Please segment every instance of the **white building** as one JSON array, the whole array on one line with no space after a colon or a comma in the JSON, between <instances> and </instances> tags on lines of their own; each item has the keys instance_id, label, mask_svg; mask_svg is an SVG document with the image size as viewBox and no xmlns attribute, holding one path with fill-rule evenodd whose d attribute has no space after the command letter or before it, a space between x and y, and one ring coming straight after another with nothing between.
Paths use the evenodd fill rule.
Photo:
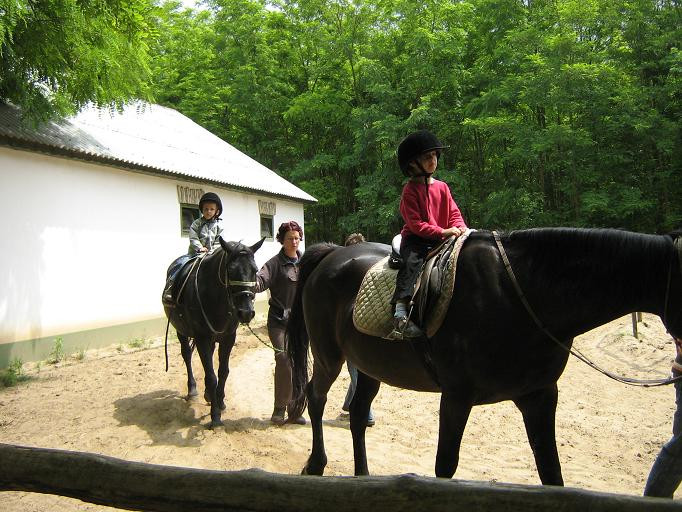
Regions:
<instances>
[{"instance_id":1,"label":"white building","mask_svg":"<svg viewBox=\"0 0 682 512\"><path fill-rule=\"evenodd\" d=\"M267 240L255 256L259 267L282 247L273 238L273 231L282 221L295 220L303 225L303 205L315 202L314 198L176 111L161 106L138 103L127 107L122 113L91 108L66 121L48 123L35 128L21 124L18 108L0 104L0 245L0 369L17 356L24 361L42 359L51 353L59 337L66 353L163 334L165 323L160 297L169 263L188 249L187 227L198 214L197 202L203 192L214 191L221 197L225 211L222 216L226 239L252 244L265 235Z\"/></svg>"}]
</instances>

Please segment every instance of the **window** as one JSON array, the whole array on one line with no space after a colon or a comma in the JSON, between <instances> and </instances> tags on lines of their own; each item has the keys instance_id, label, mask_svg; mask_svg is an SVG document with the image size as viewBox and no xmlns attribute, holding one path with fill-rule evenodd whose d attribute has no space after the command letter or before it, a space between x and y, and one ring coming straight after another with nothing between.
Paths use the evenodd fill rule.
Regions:
<instances>
[{"instance_id":1,"label":"window","mask_svg":"<svg viewBox=\"0 0 682 512\"><path fill-rule=\"evenodd\" d=\"M261 215L260 220L260 234L261 238L264 237L268 240L274 240L274 220L272 216Z\"/></svg>"},{"instance_id":2,"label":"window","mask_svg":"<svg viewBox=\"0 0 682 512\"><path fill-rule=\"evenodd\" d=\"M181 204L181 236L185 237L189 237L189 230L191 225L193 221L199 218L201 214L197 205Z\"/></svg>"}]
</instances>

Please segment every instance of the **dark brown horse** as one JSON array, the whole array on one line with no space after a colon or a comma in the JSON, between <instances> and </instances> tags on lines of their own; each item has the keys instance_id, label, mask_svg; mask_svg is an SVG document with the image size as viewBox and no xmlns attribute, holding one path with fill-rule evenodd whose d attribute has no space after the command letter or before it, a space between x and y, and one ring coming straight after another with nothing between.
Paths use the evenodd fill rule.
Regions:
<instances>
[{"instance_id":1,"label":"dark brown horse","mask_svg":"<svg viewBox=\"0 0 682 512\"><path fill-rule=\"evenodd\" d=\"M220 238L220 247L181 271L176 278L176 287L184 284L177 298L177 307L163 307L170 322L176 329L188 375L188 399L197 395L196 384L192 371L191 356L195 345L197 349L205 372L205 400L211 404L211 427L221 426L221 411L225 409L225 385L229 372L229 357L235 341L238 324L250 322L255 314L253 302L257 268L253 254L261 247L263 240L250 247L237 242L226 242ZM213 356L216 342L219 346L219 366L217 380L213 366ZM190 337L195 342L190 344Z\"/></svg>"},{"instance_id":2,"label":"dark brown horse","mask_svg":"<svg viewBox=\"0 0 682 512\"><path fill-rule=\"evenodd\" d=\"M308 248L302 259L298 293L289 323L288 344L296 381L294 393L301 410L307 401L313 432L312 452L302 472L321 475L326 464L321 422L327 394L346 358L360 370L357 390L350 409L356 475L368 475L364 437L369 408L382 382L401 388L441 393L439 436L435 467L435 476L451 478L457 469L461 439L472 406L512 400L521 412L542 484L564 485L555 439L555 412L557 405L557 382L565 367L573 337L630 312L641 311L658 314L673 337L682 338L682 280L680 262L682 238L639 234L613 230L555 229L518 230L500 237L524 296L546 330L541 330L524 307L491 233L481 231L472 233L460 252L454 294L442 327L428 342L400 342L384 340L359 333L352 323L353 304L363 275L371 265L388 254L390 247L378 244L360 244L343 248L325 243ZM309 343L314 359L312 377L308 383L307 352Z\"/></svg>"}]
</instances>

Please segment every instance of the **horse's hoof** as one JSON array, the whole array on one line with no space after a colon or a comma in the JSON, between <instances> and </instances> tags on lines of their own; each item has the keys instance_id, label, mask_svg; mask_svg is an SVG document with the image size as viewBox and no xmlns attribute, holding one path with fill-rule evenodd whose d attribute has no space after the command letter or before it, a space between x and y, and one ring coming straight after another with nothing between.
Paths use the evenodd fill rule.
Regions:
<instances>
[{"instance_id":1,"label":"horse's hoof","mask_svg":"<svg viewBox=\"0 0 682 512\"><path fill-rule=\"evenodd\" d=\"M188 399L192 399L198 396L198 392L196 388L189 388L188 390L187 397Z\"/></svg>"},{"instance_id":2,"label":"horse's hoof","mask_svg":"<svg viewBox=\"0 0 682 512\"><path fill-rule=\"evenodd\" d=\"M325 468L321 468L317 469L311 468L310 464L308 463L303 469L301 473L301 475L307 475L322 476Z\"/></svg>"}]
</instances>

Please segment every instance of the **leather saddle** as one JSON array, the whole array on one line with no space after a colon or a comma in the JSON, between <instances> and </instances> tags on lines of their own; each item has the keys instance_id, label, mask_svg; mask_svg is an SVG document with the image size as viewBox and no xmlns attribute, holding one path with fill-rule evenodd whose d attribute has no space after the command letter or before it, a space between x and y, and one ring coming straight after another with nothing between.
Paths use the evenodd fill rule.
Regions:
<instances>
[{"instance_id":1,"label":"leather saddle","mask_svg":"<svg viewBox=\"0 0 682 512\"><path fill-rule=\"evenodd\" d=\"M438 245L428 253L416 282L412 298L416 314L413 318L419 325L424 325L432 305L437 302L442 293L443 276L449 264L450 257L456 242L456 237L451 237ZM388 267L395 269L399 269L403 262L400 251L402 237L399 233L393 238L391 243L392 251L388 261Z\"/></svg>"},{"instance_id":2,"label":"leather saddle","mask_svg":"<svg viewBox=\"0 0 682 512\"><path fill-rule=\"evenodd\" d=\"M198 262L201 257L199 256L194 256L181 264L180 268L175 271L174 275L170 275L170 272L173 267L173 263L169 269L169 274L167 278L166 289L169 290L172 295L172 300L167 301L165 292L162 298L162 302L165 307L174 308L179 305L181 296L194 265Z\"/></svg>"}]
</instances>

